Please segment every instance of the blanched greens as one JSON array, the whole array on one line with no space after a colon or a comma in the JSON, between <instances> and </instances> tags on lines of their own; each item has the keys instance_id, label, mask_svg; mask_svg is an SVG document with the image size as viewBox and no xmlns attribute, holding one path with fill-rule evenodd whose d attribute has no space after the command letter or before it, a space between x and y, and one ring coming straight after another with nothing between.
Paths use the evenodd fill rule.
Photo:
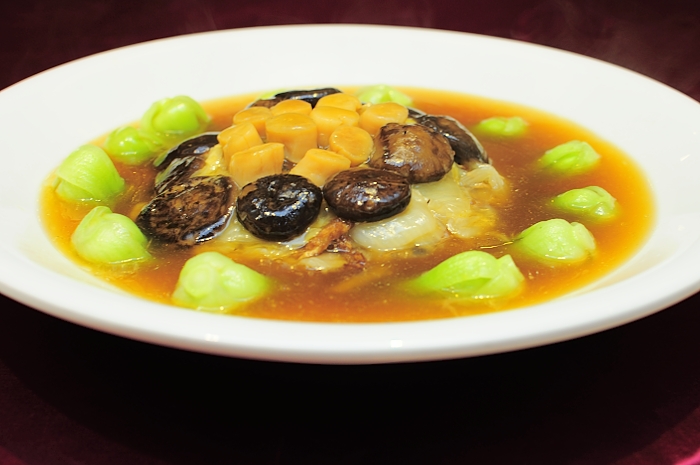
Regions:
<instances>
[{"instance_id":1,"label":"blanched greens","mask_svg":"<svg viewBox=\"0 0 700 465\"><path fill-rule=\"evenodd\" d=\"M391 86L387 85L373 85L359 90L356 95L361 101L374 104L380 103L393 102L406 106L411 106L413 102L411 97Z\"/></svg>"},{"instance_id":2,"label":"blanched greens","mask_svg":"<svg viewBox=\"0 0 700 465\"><path fill-rule=\"evenodd\" d=\"M246 266L235 262L231 259L217 252L204 252L193 257L187 261L181 271L178 282L172 297L175 304L195 309L209 311L224 311L244 303L257 299L270 290L272 281L268 278Z\"/></svg>"},{"instance_id":3,"label":"blanched greens","mask_svg":"<svg viewBox=\"0 0 700 465\"><path fill-rule=\"evenodd\" d=\"M449 258L408 283L408 288L413 291L420 292L449 294L455 297L469 299L486 299L504 297L516 293L524 281L524 277L509 254L498 259L487 252L475 250L460 253Z\"/></svg>"},{"instance_id":4,"label":"blanched greens","mask_svg":"<svg viewBox=\"0 0 700 465\"><path fill-rule=\"evenodd\" d=\"M130 126L126 126L117 129L108 136L104 144L104 147L108 154L120 162L130 165L137 165L150 159L158 150L162 148L164 141L154 133L150 133Z\"/></svg>"},{"instance_id":5,"label":"blanched greens","mask_svg":"<svg viewBox=\"0 0 700 465\"><path fill-rule=\"evenodd\" d=\"M563 219L552 219L539 222L522 231L515 241L514 246L532 258L549 263L567 263L578 262L591 257L596 248L595 239L588 229L581 223L574 222L570 223Z\"/></svg>"},{"instance_id":6,"label":"blanched greens","mask_svg":"<svg viewBox=\"0 0 700 465\"><path fill-rule=\"evenodd\" d=\"M141 127L143 131L171 137L185 137L196 134L203 131L210 120L210 118L203 109L198 102L187 96L178 96L174 97L162 99L154 103L144 114L141 119Z\"/></svg>"},{"instance_id":7,"label":"blanched greens","mask_svg":"<svg viewBox=\"0 0 700 465\"><path fill-rule=\"evenodd\" d=\"M556 208L562 211L571 213L581 217L596 220L607 220L617 216L619 208L617 201L611 194L601 187L597 186L588 186L590 187L572 189L557 196L552 199L552 205Z\"/></svg>"},{"instance_id":8,"label":"blanched greens","mask_svg":"<svg viewBox=\"0 0 700 465\"><path fill-rule=\"evenodd\" d=\"M577 175L589 171L599 163L600 155L595 151L591 145L583 141L573 140L557 146L545 152L543 156L539 159L539 163L542 168L551 172L563 175Z\"/></svg>"},{"instance_id":9,"label":"blanched greens","mask_svg":"<svg viewBox=\"0 0 700 465\"><path fill-rule=\"evenodd\" d=\"M125 187L125 181L118 173L112 161L105 151L99 147L87 144L82 146L73 152L61 163L56 172L55 190L58 196L64 200L71 202L108 202L123 191Z\"/></svg>"},{"instance_id":10,"label":"blanched greens","mask_svg":"<svg viewBox=\"0 0 700 465\"><path fill-rule=\"evenodd\" d=\"M96 206L82 220L72 235L71 242L79 256L88 261L93 263L110 265L136 261L142 261L152 257L147 250L148 240L131 219L123 215L112 212L107 206Z\"/></svg>"},{"instance_id":11,"label":"blanched greens","mask_svg":"<svg viewBox=\"0 0 700 465\"><path fill-rule=\"evenodd\" d=\"M516 116L512 117L493 117L483 120L476 126L475 131L492 136L510 137L514 137L522 135L527 131L528 123L523 118Z\"/></svg>"}]
</instances>

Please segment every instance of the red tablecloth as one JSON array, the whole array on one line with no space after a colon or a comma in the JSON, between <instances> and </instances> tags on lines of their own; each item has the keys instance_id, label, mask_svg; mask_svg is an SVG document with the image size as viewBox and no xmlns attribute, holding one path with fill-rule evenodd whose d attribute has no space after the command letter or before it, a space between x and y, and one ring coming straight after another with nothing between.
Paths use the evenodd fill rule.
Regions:
<instances>
[{"instance_id":1,"label":"red tablecloth","mask_svg":"<svg viewBox=\"0 0 700 465\"><path fill-rule=\"evenodd\" d=\"M191 353L123 339L64 322L0 296L0 464L337 464L650 464L700 465L700 294L638 322L581 339L513 353L439 362L370 366L318 366L252 361ZM57 2L26 0L3 6L1 11L0 88L60 63L108 49L150 39L208 30L276 24L341 22L409 25L474 32L535 42L594 56L644 73L700 100L700 5L699 1L571 0L406 0L325 2L187 0L129 2L113 0ZM50 123L37 114L37 126Z\"/></svg>"}]
</instances>

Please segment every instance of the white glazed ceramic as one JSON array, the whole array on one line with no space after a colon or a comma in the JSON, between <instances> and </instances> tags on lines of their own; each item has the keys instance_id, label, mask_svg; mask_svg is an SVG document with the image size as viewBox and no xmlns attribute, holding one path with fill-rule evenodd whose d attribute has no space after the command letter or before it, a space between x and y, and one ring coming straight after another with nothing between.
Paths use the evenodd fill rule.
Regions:
<instances>
[{"instance_id":1,"label":"white glazed ceramic","mask_svg":"<svg viewBox=\"0 0 700 465\"><path fill-rule=\"evenodd\" d=\"M136 45L88 57L44 72L0 92L0 135L3 145L0 181L0 292L49 314L98 330L153 343L208 353L273 360L321 363L370 363L430 360L501 352L559 341L607 329L658 311L698 291L700 281L700 104L657 82L621 68L582 56L515 41L436 30L373 26L319 25L257 28L197 34ZM83 272L53 248L40 225L37 212L39 187L47 175L74 148L120 125L137 119L152 102L164 97L185 94L200 100L271 89L336 85L364 85L377 83L454 90L528 105L568 118L590 129L630 154L647 174L655 195L658 221L648 242L628 263L586 290L539 305L488 315L423 322L371 324L323 324L271 321L202 313L144 301L108 287Z\"/></svg>"}]
</instances>

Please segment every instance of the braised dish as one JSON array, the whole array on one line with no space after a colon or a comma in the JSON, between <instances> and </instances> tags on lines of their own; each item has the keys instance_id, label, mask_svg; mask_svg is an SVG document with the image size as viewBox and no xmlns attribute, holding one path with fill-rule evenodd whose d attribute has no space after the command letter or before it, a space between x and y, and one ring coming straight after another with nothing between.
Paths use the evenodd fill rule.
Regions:
<instances>
[{"instance_id":1,"label":"braised dish","mask_svg":"<svg viewBox=\"0 0 700 465\"><path fill-rule=\"evenodd\" d=\"M563 119L529 108L461 94L423 89L372 86L288 90L233 97L200 103L184 96L162 99L149 108L138 122L117 129L70 154L44 184L41 216L51 237L63 252L100 278L147 299L203 311L273 319L336 322L372 322L435 319L506 310L549 300L579 289L607 273L631 256L647 237L654 214L649 187L642 173L626 155L585 129Z\"/></svg>"}]
</instances>

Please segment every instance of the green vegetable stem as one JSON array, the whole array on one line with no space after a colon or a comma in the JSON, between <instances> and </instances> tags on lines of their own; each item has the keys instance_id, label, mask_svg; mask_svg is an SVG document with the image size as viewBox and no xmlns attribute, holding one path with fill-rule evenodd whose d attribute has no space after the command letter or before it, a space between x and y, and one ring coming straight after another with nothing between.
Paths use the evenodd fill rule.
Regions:
<instances>
[{"instance_id":1,"label":"green vegetable stem","mask_svg":"<svg viewBox=\"0 0 700 465\"><path fill-rule=\"evenodd\" d=\"M559 174L574 175L586 172L595 167L599 161L600 155L588 143L583 141L573 140L555 147L545 152L543 156L539 159L539 163L542 168Z\"/></svg>"},{"instance_id":2,"label":"green vegetable stem","mask_svg":"<svg viewBox=\"0 0 700 465\"><path fill-rule=\"evenodd\" d=\"M178 305L199 310L221 312L261 297L270 289L271 285L270 279L246 266L235 262L221 253L211 251L201 253L189 259L185 264L181 271L178 282L172 296L173 302Z\"/></svg>"},{"instance_id":3,"label":"green vegetable stem","mask_svg":"<svg viewBox=\"0 0 700 465\"><path fill-rule=\"evenodd\" d=\"M125 181L119 174L108 154L102 149L94 145L83 145L73 152L61 163L56 172L55 190L58 196L64 200L71 202L109 202L125 189Z\"/></svg>"},{"instance_id":4,"label":"green vegetable stem","mask_svg":"<svg viewBox=\"0 0 700 465\"><path fill-rule=\"evenodd\" d=\"M148 134L152 133L168 137L182 138L202 132L210 121L210 117L206 113L199 103L187 96L177 96L170 98L166 98L153 103L151 107L145 112L141 119L141 129Z\"/></svg>"},{"instance_id":5,"label":"green vegetable stem","mask_svg":"<svg viewBox=\"0 0 700 465\"><path fill-rule=\"evenodd\" d=\"M573 189L558 195L552 199L552 205L558 210L574 214L588 219L597 220L607 220L613 218L617 215L619 207L615 198L603 188L598 186L591 186L583 188Z\"/></svg>"},{"instance_id":6,"label":"green vegetable stem","mask_svg":"<svg viewBox=\"0 0 700 465\"><path fill-rule=\"evenodd\" d=\"M394 102L406 106L411 106L413 102L410 96L388 85L380 85L382 84L366 87L361 89L356 93L356 97L362 102L375 104L379 103Z\"/></svg>"},{"instance_id":7,"label":"green vegetable stem","mask_svg":"<svg viewBox=\"0 0 700 465\"><path fill-rule=\"evenodd\" d=\"M126 126L117 129L109 134L104 144L104 149L113 159L125 164L132 165L138 165L150 159L163 145L163 140L156 135L130 126Z\"/></svg>"},{"instance_id":8,"label":"green vegetable stem","mask_svg":"<svg viewBox=\"0 0 700 465\"><path fill-rule=\"evenodd\" d=\"M509 137L514 137L522 135L527 131L528 124L527 121L520 117L516 116L514 117L492 117L481 121L475 128L478 131L492 136Z\"/></svg>"},{"instance_id":9,"label":"green vegetable stem","mask_svg":"<svg viewBox=\"0 0 700 465\"><path fill-rule=\"evenodd\" d=\"M584 225L574 222L570 223L563 219L551 219L536 223L520 233L513 245L529 256L541 262L550 264L559 263L571 263L583 261L592 255L597 247L593 236Z\"/></svg>"},{"instance_id":10,"label":"green vegetable stem","mask_svg":"<svg viewBox=\"0 0 700 465\"><path fill-rule=\"evenodd\" d=\"M128 262L141 261L152 258L147 249L148 240L131 219L123 215L114 213L107 206L96 206L82 220L72 235L71 242L79 256L92 263L105 264L119 264Z\"/></svg>"},{"instance_id":11,"label":"green vegetable stem","mask_svg":"<svg viewBox=\"0 0 700 465\"><path fill-rule=\"evenodd\" d=\"M447 259L428 271L407 283L408 289L419 292L439 292L448 293L456 297L470 299L486 299L509 296L515 293L521 288L524 278L509 254L497 259L489 253L475 250L460 253Z\"/></svg>"}]
</instances>

